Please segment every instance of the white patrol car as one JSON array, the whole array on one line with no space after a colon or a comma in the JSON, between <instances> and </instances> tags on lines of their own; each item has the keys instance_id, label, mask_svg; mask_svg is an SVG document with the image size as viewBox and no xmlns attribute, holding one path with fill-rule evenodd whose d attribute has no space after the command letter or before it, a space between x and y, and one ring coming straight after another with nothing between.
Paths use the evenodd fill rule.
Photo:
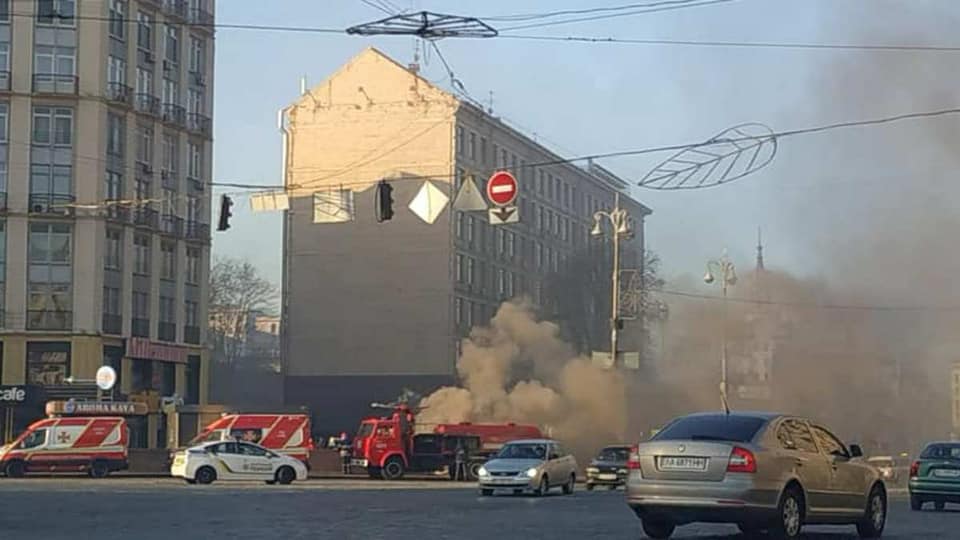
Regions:
<instances>
[{"instance_id":1,"label":"white patrol car","mask_svg":"<svg viewBox=\"0 0 960 540\"><path fill-rule=\"evenodd\" d=\"M188 483L210 484L216 480L262 480L269 484L289 484L295 480L305 480L307 476L307 468L303 462L295 458L273 452L257 444L237 441L220 442L214 441L195 446L175 454L170 472L172 476L184 478Z\"/></svg>"}]
</instances>

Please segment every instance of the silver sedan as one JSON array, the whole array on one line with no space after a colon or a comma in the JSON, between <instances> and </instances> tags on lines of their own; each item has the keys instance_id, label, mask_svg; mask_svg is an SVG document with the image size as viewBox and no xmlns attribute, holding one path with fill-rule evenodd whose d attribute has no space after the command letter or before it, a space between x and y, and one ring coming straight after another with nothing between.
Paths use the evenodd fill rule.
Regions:
<instances>
[{"instance_id":1,"label":"silver sedan","mask_svg":"<svg viewBox=\"0 0 960 540\"><path fill-rule=\"evenodd\" d=\"M478 480L481 496L493 495L496 490L508 490L516 494L531 492L539 496L545 496L552 487L560 486L564 494L572 494L575 488L577 465L575 458L563 449L558 442L546 439L515 440L504 445L496 456L478 469Z\"/></svg>"},{"instance_id":2,"label":"silver sedan","mask_svg":"<svg viewBox=\"0 0 960 540\"><path fill-rule=\"evenodd\" d=\"M887 502L886 486L876 469L862 461L862 450L856 445L846 446L825 427L806 419L770 413L704 413L682 417L673 421L649 441L638 445L628 462L627 503L641 520L646 536L658 539L670 538L676 526L694 522L736 523L747 535L767 531L775 538L797 539L804 524L854 524L861 538L880 538L885 525Z\"/></svg>"}]
</instances>

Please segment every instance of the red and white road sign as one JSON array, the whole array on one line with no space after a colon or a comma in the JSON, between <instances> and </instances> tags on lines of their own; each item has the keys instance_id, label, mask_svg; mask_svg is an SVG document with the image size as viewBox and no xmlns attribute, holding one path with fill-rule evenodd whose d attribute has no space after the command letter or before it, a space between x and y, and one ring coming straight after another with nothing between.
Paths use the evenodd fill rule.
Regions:
<instances>
[{"instance_id":1,"label":"red and white road sign","mask_svg":"<svg viewBox=\"0 0 960 540\"><path fill-rule=\"evenodd\" d=\"M516 199L518 192L518 183L514 176L508 172L504 171L498 171L493 174L488 181L486 189L487 195L491 202L499 206L508 206Z\"/></svg>"}]
</instances>

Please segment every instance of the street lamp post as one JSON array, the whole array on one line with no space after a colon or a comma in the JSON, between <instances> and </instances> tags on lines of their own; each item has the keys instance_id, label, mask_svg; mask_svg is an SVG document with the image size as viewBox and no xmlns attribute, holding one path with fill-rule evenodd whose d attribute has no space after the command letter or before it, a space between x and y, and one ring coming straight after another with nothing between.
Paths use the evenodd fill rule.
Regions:
<instances>
[{"instance_id":1,"label":"street lamp post","mask_svg":"<svg viewBox=\"0 0 960 540\"><path fill-rule=\"evenodd\" d=\"M594 225L590 235L597 237L605 235L600 223L605 219L611 224L612 230L613 263L612 278L610 333L611 364L616 365L619 327L620 322L619 311L620 239L628 237L632 234L632 219L628 212L619 206L619 193L615 193L614 208L610 211L598 211L594 213Z\"/></svg>"},{"instance_id":2,"label":"street lamp post","mask_svg":"<svg viewBox=\"0 0 960 540\"><path fill-rule=\"evenodd\" d=\"M729 410L728 400L727 367L727 339L726 335L727 299L728 287L734 285L737 281L736 270L733 263L725 253L717 260L709 260L704 278L704 283L713 284L716 280L716 276L719 276L723 299L723 315L721 319L721 374L720 389L721 405L724 410Z\"/></svg>"}]
</instances>

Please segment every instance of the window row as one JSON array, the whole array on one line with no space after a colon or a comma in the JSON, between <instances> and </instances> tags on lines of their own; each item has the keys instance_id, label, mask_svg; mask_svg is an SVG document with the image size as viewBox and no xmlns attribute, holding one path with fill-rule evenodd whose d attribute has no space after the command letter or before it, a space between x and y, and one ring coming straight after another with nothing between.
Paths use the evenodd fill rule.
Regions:
<instances>
[{"instance_id":1,"label":"window row","mask_svg":"<svg viewBox=\"0 0 960 540\"><path fill-rule=\"evenodd\" d=\"M192 300L185 300L182 304L182 311L178 312L179 307L175 298L161 294L158 299L157 337L163 341L176 341L177 322L179 318L184 329L183 341L190 343L199 343L199 303ZM132 291L130 315L132 336L150 338L151 300L150 293L143 291ZM120 334L122 330L121 290L116 287L104 286L103 291L103 332L110 334Z\"/></svg>"},{"instance_id":2,"label":"window row","mask_svg":"<svg viewBox=\"0 0 960 540\"><path fill-rule=\"evenodd\" d=\"M482 261L468 255L456 254L454 265L454 278L456 282L470 286L477 285L482 292L489 286L493 294L502 299L507 299L531 292L527 288L527 279L523 273L517 272ZM538 244L538 252L540 260L545 260L547 265L558 272L560 265L561 257L557 252L546 249L546 260L543 246Z\"/></svg>"},{"instance_id":3,"label":"window row","mask_svg":"<svg viewBox=\"0 0 960 540\"><path fill-rule=\"evenodd\" d=\"M135 234L133 240L133 273L139 275L150 276L153 270L152 259L152 249L153 241L151 235ZM106 232L106 242L104 260L104 268L111 270L123 270L123 234L121 230L109 228ZM160 240L160 260L159 277L164 280L173 281L177 280L177 245L175 241ZM201 248L187 246L185 250L185 282L192 284L199 284L201 277Z\"/></svg>"}]
</instances>

